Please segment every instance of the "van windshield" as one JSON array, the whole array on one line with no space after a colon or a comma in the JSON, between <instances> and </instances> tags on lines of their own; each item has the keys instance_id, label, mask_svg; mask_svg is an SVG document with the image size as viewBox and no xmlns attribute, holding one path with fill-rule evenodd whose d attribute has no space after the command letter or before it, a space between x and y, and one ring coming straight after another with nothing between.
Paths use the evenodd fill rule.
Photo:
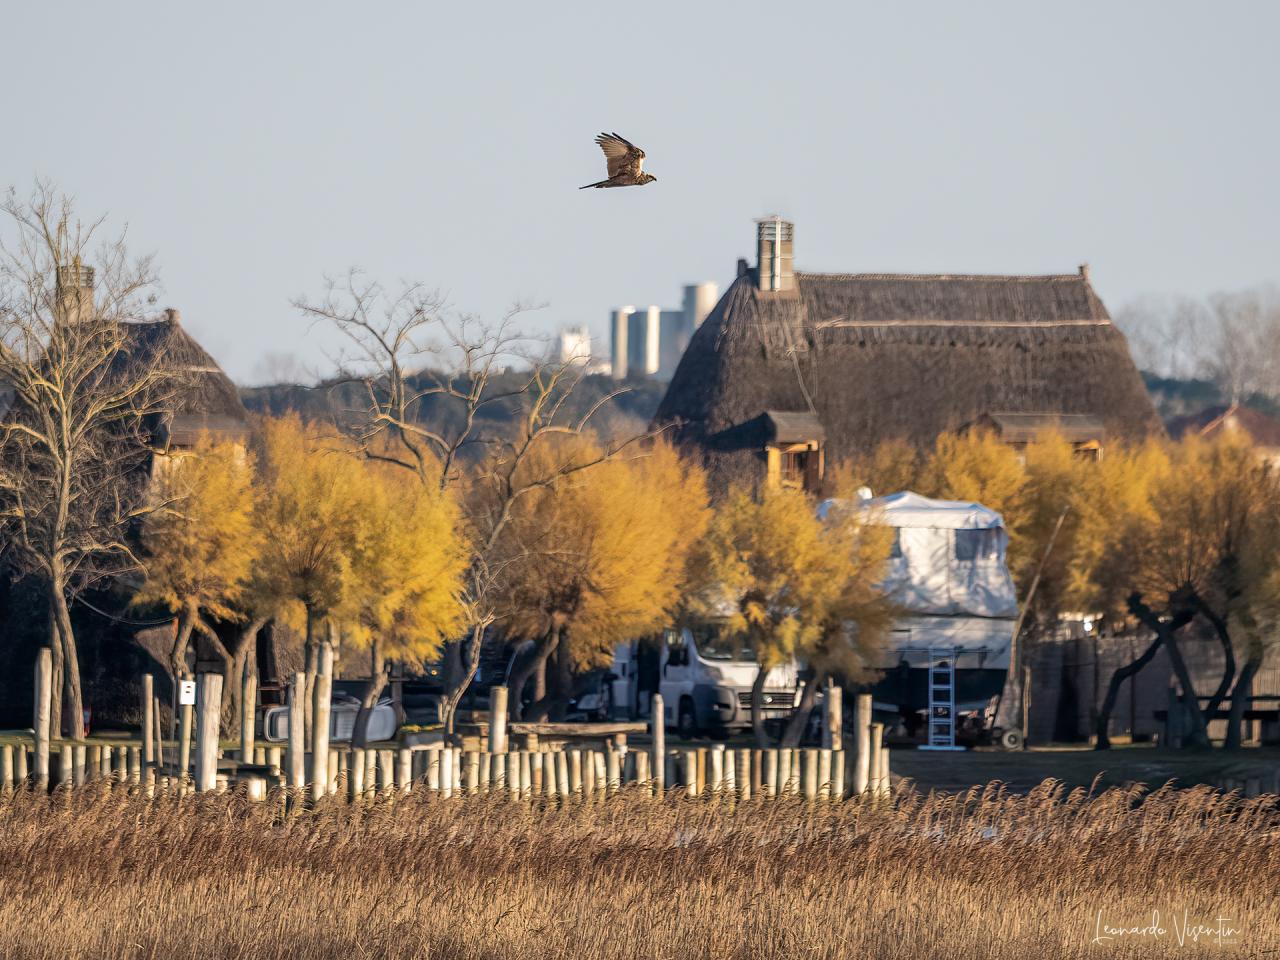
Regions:
<instances>
[{"instance_id":1,"label":"van windshield","mask_svg":"<svg viewBox=\"0 0 1280 960\"><path fill-rule=\"evenodd\" d=\"M704 659L722 661L738 661L755 662L756 654L753 641L749 634L742 632L732 632L725 628L713 625L704 625L692 630L699 653Z\"/></svg>"}]
</instances>

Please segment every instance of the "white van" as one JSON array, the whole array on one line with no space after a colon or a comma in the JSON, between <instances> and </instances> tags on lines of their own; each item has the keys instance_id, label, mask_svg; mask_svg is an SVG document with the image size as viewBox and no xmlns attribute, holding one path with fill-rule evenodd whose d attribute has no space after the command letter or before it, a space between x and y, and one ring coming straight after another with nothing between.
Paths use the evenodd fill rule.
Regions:
<instances>
[{"instance_id":1,"label":"white van","mask_svg":"<svg viewBox=\"0 0 1280 960\"><path fill-rule=\"evenodd\" d=\"M652 692L662 693L666 726L675 728L682 738L689 739L704 734L718 739L751 727L751 691L759 669L753 646L745 634L730 632L722 622L712 621L665 630L656 651L652 640L618 646L612 669L614 710L618 715L638 719L649 717ZM767 671L761 706L766 719L789 716L799 697L798 669L794 663Z\"/></svg>"}]
</instances>

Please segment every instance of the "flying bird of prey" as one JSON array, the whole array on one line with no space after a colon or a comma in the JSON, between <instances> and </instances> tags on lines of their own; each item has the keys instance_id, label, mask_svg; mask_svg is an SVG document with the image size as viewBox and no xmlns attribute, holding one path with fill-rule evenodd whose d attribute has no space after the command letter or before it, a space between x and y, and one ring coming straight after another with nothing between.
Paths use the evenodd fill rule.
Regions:
<instances>
[{"instance_id":1,"label":"flying bird of prey","mask_svg":"<svg viewBox=\"0 0 1280 960\"><path fill-rule=\"evenodd\" d=\"M602 133L595 138L595 142L599 144L607 159L608 179L585 185L579 189L617 187L647 184L656 180L655 176L642 172L642 167L645 156L645 152L616 133Z\"/></svg>"}]
</instances>

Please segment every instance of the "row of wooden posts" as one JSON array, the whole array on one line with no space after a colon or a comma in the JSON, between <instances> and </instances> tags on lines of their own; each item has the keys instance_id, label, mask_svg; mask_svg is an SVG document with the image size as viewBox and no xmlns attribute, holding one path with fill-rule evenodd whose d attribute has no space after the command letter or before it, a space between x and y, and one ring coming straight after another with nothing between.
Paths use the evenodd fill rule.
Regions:
<instances>
[{"instance_id":1,"label":"row of wooden posts","mask_svg":"<svg viewBox=\"0 0 1280 960\"><path fill-rule=\"evenodd\" d=\"M376 749L334 748L329 743L333 650L324 644L312 693L312 725L305 731L304 704L305 674L295 673L288 695L289 733L287 747L255 744L255 691L251 675L243 679L240 747L234 771L218 775L222 675L200 674L194 716L191 704L179 707L177 741L165 750L151 675L142 677L142 739L117 746L63 743L58 748L56 772L51 770L50 711L52 669L47 648L37 660L35 718L30 764L25 744L0 746L0 789L30 782L42 788L102 781L143 786L149 795L224 790L238 781L251 799L264 799L270 787L283 787L315 797L339 793L353 798L422 788L445 797L464 794L501 793L518 800L535 797L584 798L607 795L633 783L656 795L675 789L688 796L731 795L741 798L799 795L809 799L840 799L854 795L884 796L890 794L889 749L882 745L883 726L871 722L871 696L858 696L852 742L847 750L841 728L841 690L834 686L827 691L821 748L735 749L722 745L667 749L661 695L653 696L650 747L629 747L625 734L616 734L600 749L509 749L506 724L507 688L499 686L490 690L491 715L486 751L439 744ZM195 739L194 764L191 749L193 719Z\"/></svg>"}]
</instances>

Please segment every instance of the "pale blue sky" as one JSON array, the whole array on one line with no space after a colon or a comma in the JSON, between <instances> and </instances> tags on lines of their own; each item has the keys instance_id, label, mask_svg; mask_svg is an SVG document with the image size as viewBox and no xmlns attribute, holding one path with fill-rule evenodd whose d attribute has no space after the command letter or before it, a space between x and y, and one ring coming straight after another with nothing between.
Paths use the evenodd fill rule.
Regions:
<instances>
[{"instance_id":1,"label":"pale blue sky","mask_svg":"<svg viewBox=\"0 0 1280 960\"><path fill-rule=\"evenodd\" d=\"M55 179L86 210L128 222L133 249L157 253L168 302L237 380L259 379L266 354L292 352L319 366L325 343L288 306L294 295L319 292L323 275L356 264L383 278L418 278L445 289L458 308L493 316L515 299L549 302L538 326L586 322L603 337L609 307L622 303L677 305L682 282L731 280L737 256L752 255L752 218L775 211L796 220L796 264L807 271L1069 272L1086 259L1112 312L1140 293L1201 294L1280 280L1280 55L1280 3L526 3L515 4L189 3L3 3L0 181L26 188L37 173ZM659 182L643 189L577 191L604 174L594 133L614 129L643 146Z\"/></svg>"}]
</instances>

